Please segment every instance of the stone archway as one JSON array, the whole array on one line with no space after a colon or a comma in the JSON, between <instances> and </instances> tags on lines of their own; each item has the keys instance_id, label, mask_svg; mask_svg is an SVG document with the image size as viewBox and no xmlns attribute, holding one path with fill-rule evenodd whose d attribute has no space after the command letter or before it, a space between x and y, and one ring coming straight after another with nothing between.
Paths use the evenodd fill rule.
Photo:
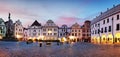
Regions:
<instances>
[{"instance_id":1,"label":"stone archway","mask_svg":"<svg viewBox=\"0 0 120 57\"><path fill-rule=\"evenodd\" d=\"M120 43L120 32L119 32L115 34L115 43Z\"/></svg>"},{"instance_id":2,"label":"stone archway","mask_svg":"<svg viewBox=\"0 0 120 57\"><path fill-rule=\"evenodd\" d=\"M109 44L113 44L113 35L112 34L108 34L107 38L106 39L106 43Z\"/></svg>"},{"instance_id":3,"label":"stone archway","mask_svg":"<svg viewBox=\"0 0 120 57\"><path fill-rule=\"evenodd\" d=\"M101 42L102 44L106 44L106 35L104 33L102 36Z\"/></svg>"}]
</instances>

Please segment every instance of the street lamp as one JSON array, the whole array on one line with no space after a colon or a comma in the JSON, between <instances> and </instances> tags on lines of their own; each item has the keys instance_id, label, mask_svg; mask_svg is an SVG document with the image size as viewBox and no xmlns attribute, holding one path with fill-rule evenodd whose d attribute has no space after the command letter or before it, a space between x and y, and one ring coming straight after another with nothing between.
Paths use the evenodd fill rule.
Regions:
<instances>
[{"instance_id":1,"label":"street lamp","mask_svg":"<svg viewBox=\"0 0 120 57\"><path fill-rule=\"evenodd\" d=\"M67 40L64 36L61 40L62 42L66 42Z\"/></svg>"},{"instance_id":2,"label":"street lamp","mask_svg":"<svg viewBox=\"0 0 120 57\"><path fill-rule=\"evenodd\" d=\"M22 39L22 36L20 35L16 35L17 40L19 41L21 37Z\"/></svg>"},{"instance_id":3,"label":"street lamp","mask_svg":"<svg viewBox=\"0 0 120 57\"><path fill-rule=\"evenodd\" d=\"M52 33L52 31L48 31L48 33Z\"/></svg>"},{"instance_id":4,"label":"street lamp","mask_svg":"<svg viewBox=\"0 0 120 57\"><path fill-rule=\"evenodd\" d=\"M44 40L44 36L40 36L36 39L40 40Z\"/></svg>"}]
</instances>

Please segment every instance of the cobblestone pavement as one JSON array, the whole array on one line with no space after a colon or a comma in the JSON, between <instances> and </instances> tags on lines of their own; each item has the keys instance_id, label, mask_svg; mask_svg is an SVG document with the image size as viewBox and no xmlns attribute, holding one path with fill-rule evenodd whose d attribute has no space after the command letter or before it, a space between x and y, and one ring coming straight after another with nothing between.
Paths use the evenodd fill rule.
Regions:
<instances>
[{"instance_id":1,"label":"cobblestone pavement","mask_svg":"<svg viewBox=\"0 0 120 57\"><path fill-rule=\"evenodd\" d=\"M59 45L58 47L57 43L52 43L52 45L50 46L46 46L44 42L42 47L39 47L38 43L27 44L24 42L0 42L0 57L120 57L120 45L97 45L89 43L82 43L84 42L78 43L67 44Z\"/></svg>"}]
</instances>

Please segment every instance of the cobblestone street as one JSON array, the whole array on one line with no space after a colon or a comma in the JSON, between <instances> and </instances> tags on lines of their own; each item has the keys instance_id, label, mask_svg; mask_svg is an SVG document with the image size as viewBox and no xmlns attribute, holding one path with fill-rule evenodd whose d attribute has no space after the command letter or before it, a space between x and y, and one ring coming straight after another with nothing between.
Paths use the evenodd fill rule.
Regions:
<instances>
[{"instance_id":1,"label":"cobblestone street","mask_svg":"<svg viewBox=\"0 0 120 57\"><path fill-rule=\"evenodd\" d=\"M89 43L79 43L67 44L59 45L59 46L55 44L57 43L52 43L52 45L50 46L46 46L45 43L43 43L44 45L41 47L38 46L38 43L36 43L28 44L28 46L25 42L21 42L17 43L19 42L0 42L0 57L119 57L120 55L120 45L96 45ZM11 45L9 47L8 43Z\"/></svg>"}]
</instances>

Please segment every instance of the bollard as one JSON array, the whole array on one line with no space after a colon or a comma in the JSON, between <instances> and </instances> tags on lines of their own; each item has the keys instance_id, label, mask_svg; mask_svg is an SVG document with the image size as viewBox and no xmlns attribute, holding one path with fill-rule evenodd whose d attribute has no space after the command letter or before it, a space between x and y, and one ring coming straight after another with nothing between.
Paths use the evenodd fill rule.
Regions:
<instances>
[{"instance_id":1,"label":"bollard","mask_svg":"<svg viewBox=\"0 0 120 57\"><path fill-rule=\"evenodd\" d=\"M59 42L57 42L57 45L59 45Z\"/></svg>"},{"instance_id":2,"label":"bollard","mask_svg":"<svg viewBox=\"0 0 120 57\"><path fill-rule=\"evenodd\" d=\"M42 47L42 43L39 43L39 47Z\"/></svg>"}]
</instances>

